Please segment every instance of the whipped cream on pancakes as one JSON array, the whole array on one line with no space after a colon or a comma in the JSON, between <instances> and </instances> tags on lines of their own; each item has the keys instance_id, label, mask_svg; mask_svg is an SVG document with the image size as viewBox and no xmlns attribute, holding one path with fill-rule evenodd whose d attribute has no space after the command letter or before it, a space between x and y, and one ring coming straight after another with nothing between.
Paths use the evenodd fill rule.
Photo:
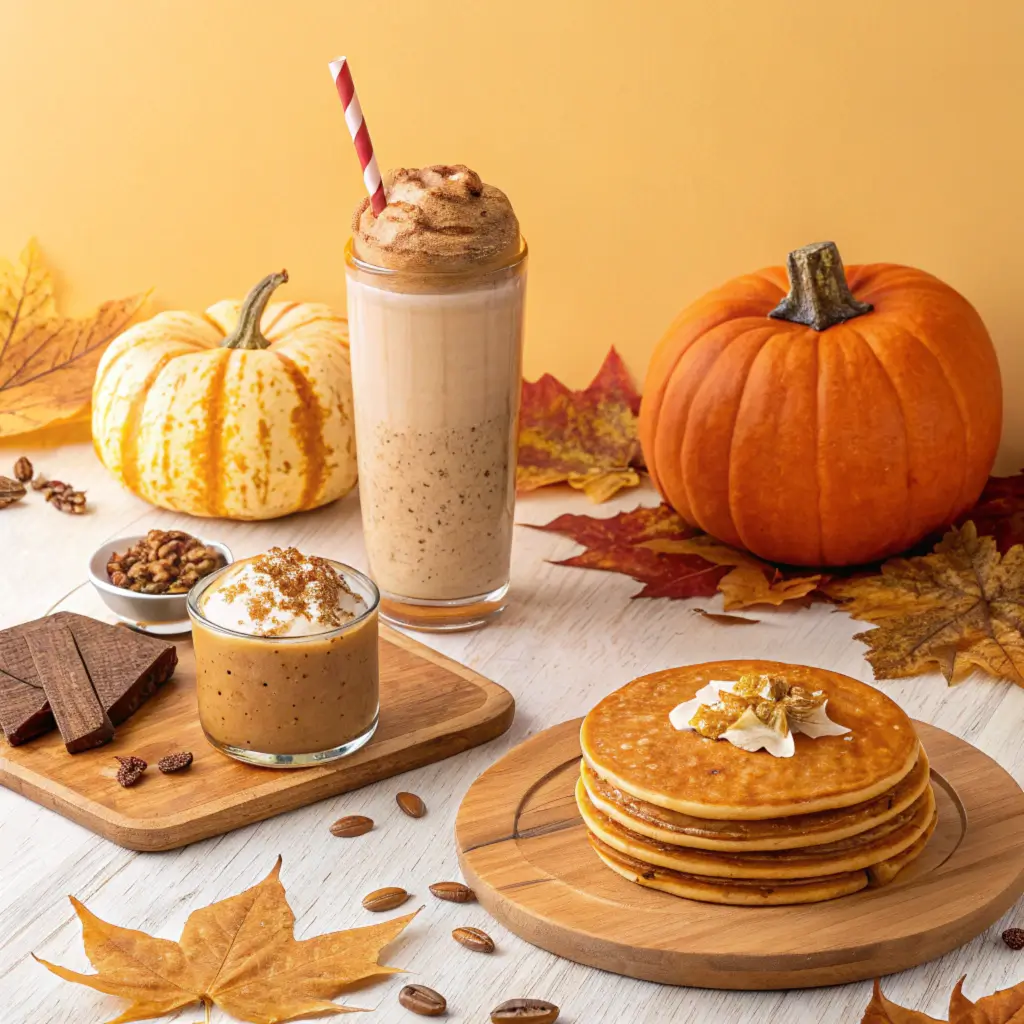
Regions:
<instances>
[{"instance_id":1,"label":"whipped cream on pancakes","mask_svg":"<svg viewBox=\"0 0 1024 1024\"><path fill-rule=\"evenodd\" d=\"M343 626L367 610L363 598L352 591L344 579L326 559L303 554L294 547L283 549L275 547L264 554L232 564L207 589L200 599L199 611L212 624L232 631L260 637L300 637L317 635Z\"/></svg>"},{"instance_id":2,"label":"whipped cream on pancakes","mask_svg":"<svg viewBox=\"0 0 1024 1024\"><path fill-rule=\"evenodd\" d=\"M388 206L375 218L368 197L356 208L352 225L355 255L364 262L394 270L452 270L492 263L499 264L516 253L520 245L519 222L506 195L500 190L483 182L478 174L463 164L394 170L384 177Z\"/></svg>"}]
</instances>

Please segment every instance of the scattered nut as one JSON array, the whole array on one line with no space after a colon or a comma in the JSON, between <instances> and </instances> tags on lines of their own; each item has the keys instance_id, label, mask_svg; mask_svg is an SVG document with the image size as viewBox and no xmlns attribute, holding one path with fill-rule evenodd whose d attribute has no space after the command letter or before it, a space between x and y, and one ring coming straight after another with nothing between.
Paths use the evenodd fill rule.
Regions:
<instances>
[{"instance_id":1,"label":"scattered nut","mask_svg":"<svg viewBox=\"0 0 1024 1024\"><path fill-rule=\"evenodd\" d=\"M116 777L119 784L127 789L137 783L148 766L146 761L136 756L129 756L125 757L117 756L116 760L121 764Z\"/></svg>"},{"instance_id":2,"label":"scattered nut","mask_svg":"<svg viewBox=\"0 0 1024 1024\"><path fill-rule=\"evenodd\" d=\"M335 837L348 838L357 837L368 833L375 825L371 818L360 815L351 815L340 818L330 826L330 831Z\"/></svg>"},{"instance_id":3,"label":"scattered nut","mask_svg":"<svg viewBox=\"0 0 1024 1024\"><path fill-rule=\"evenodd\" d=\"M439 993L425 986L412 984L402 988L399 994L399 1001L402 1006L416 1014L429 1017L439 1016L445 1013L447 1006L445 998Z\"/></svg>"},{"instance_id":4,"label":"scattered nut","mask_svg":"<svg viewBox=\"0 0 1024 1024\"><path fill-rule=\"evenodd\" d=\"M476 900L475 892L466 885L456 882L440 882L429 885L429 890L436 898L455 903L466 903Z\"/></svg>"},{"instance_id":5,"label":"scattered nut","mask_svg":"<svg viewBox=\"0 0 1024 1024\"><path fill-rule=\"evenodd\" d=\"M467 948L474 951L489 954L495 952L495 944L492 938L483 930L473 927L460 927L452 930L452 936L455 941Z\"/></svg>"},{"instance_id":6,"label":"scattered nut","mask_svg":"<svg viewBox=\"0 0 1024 1024\"><path fill-rule=\"evenodd\" d=\"M32 479L34 474L32 463L27 457L23 456L16 461L14 468L14 476L20 483L25 484L29 483Z\"/></svg>"},{"instance_id":7,"label":"scattered nut","mask_svg":"<svg viewBox=\"0 0 1024 1024\"><path fill-rule=\"evenodd\" d=\"M507 1024L507 1022L521 1022L521 1024L553 1024L559 1016L559 1007L551 1003L542 1000L528 999L513 999L504 1002L492 1010L490 1015L492 1024Z\"/></svg>"},{"instance_id":8,"label":"scattered nut","mask_svg":"<svg viewBox=\"0 0 1024 1024\"><path fill-rule=\"evenodd\" d=\"M1002 941L1011 949L1017 951L1024 949L1024 928L1015 928L1005 929L1002 934Z\"/></svg>"},{"instance_id":9,"label":"scattered nut","mask_svg":"<svg viewBox=\"0 0 1024 1024\"><path fill-rule=\"evenodd\" d=\"M420 818L424 816L426 812L426 806L423 800L418 795L408 792L399 792L396 798L398 805L405 814L414 818Z\"/></svg>"},{"instance_id":10,"label":"scattered nut","mask_svg":"<svg viewBox=\"0 0 1024 1024\"><path fill-rule=\"evenodd\" d=\"M9 506L22 499L26 495L26 490L23 484L16 480L4 476L0 476L0 508L4 508Z\"/></svg>"},{"instance_id":11,"label":"scattered nut","mask_svg":"<svg viewBox=\"0 0 1024 1024\"><path fill-rule=\"evenodd\" d=\"M159 761L157 766L160 771L165 774L170 774L181 771L187 770L193 763L193 753L186 751L171 754L164 757Z\"/></svg>"},{"instance_id":12,"label":"scattered nut","mask_svg":"<svg viewBox=\"0 0 1024 1024\"><path fill-rule=\"evenodd\" d=\"M150 530L146 537L122 553L115 552L106 565L108 578L113 585L139 593L154 594L185 594L201 578L222 567L226 560L216 549L208 547L195 537L182 531Z\"/></svg>"},{"instance_id":13,"label":"scattered nut","mask_svg":"<svg viewBox=\"0 0 1024 1024\"><path fill-rule=\"evenodd\" d=\"M370 893L362 899L362 905L365 909L376 912L382 912L394 909L402 905L409 899L411 894L399 887L384 887Z\"/></svg>"}]
</instances>

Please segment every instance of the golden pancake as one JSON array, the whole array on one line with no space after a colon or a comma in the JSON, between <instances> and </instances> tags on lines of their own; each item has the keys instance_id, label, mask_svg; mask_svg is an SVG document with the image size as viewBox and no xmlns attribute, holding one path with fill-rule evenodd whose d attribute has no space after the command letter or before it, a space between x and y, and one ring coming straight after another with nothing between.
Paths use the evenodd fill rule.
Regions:
<instances>
[{"instance_id":1,"label":"golden pancake","mask_svg":"<svg viewBox=\"0 0 1024 1024\"><path fill-rule=\"evenodd\" d=\"M890 883L899 872L921 854L935 830L938 814L934 814L925 831L914 844L906 849L896 856L873 866L868 869L869 884L873 887L879 887Z\"/></svg>"},{"instance_id":2,"label":"golden pancake","mask_svg":"<svg viewBox=\"0 0 1024 1024\"><path fill-rule=\"evenodd\" d=\"M819 878L766 881L715 878L678 872L650 865L612 849L591 833L587 836L596 853L606 865L628 880L647 887L685 898L706 902L742 906L767 906L818 902L852 894L870 885L875 887L889 883L899 872L920 855L934 830L936 819L932 819L926 831L917 842L891 860L863 870Z\"/></svg>"},{"instance_id":3,"label":"golden pancake","mask_svg":"<svg viewBox=\"0 0 1024 1024\"><path fill-rule=\"evenodd\" d=\"M704 902L742 906L768 906L819 902L854 893L867 887L868 879L864 870L814 879L780 880L772 882L718 879L686 874L648 865L613 850L591 834L589 839L598 856L607 866L630 881L677 896Z\"/></svg>"},{"instance_id":4,"label":"golden pancake","mask_svg":"<svg viewBox=\"0 0 1024 1024\"><path fill-rule=\"evenodd\" d=\"M930 785L914 805L896 817L862 834L833 843L794 850L742 853L726 853L697 850L661 843L633 833L595 808L590 801L583 783L577 783L576 798L581 815L590 833L617 852L647 864L685 874L722 878L767 880L807 878L837 875L864 869L897 856L917 842L926 832L935 815L935 800Z\"/></svg>"},{"instance_id":5,"label":"golden pancake","mask_svg":"<svg viewBox=\"0 0 1024 1024\"><path fill-rule=\"evenodd\" d=\"M775 819L757 820L700 819L638 800L598 777L586 762L581 763L581 776L588 795L596 808L631 831L660 842L700 849L736 852L788 849L835 842L869 830L897 816L915 802L929 785L929 765L925 751L921 748L915 767L890 790L866 802L847 808Z\"/></svg>"},{"instance_id":6,"label":"golden pancake","mask_svg":"<svg viewBox=\"0 0 1024 1024\"><path fill-rule=\"evenodd\" d=\"M581 732L582 753L597 775L624 792L643 801L700 818L749 820L784 817L852 807L887 792L912 770L919 755L919 743L910 719L892 700L874 688L843 675L818 668L765 661L748 660L715 662L671 669L638 678L605 698L585 718ZM669 713L712 680L737 680L744 674L781 674L791 684L827 693L829 719L852 730L845 735L814 738L796 734L794 757L776 758L765 751L749 752L722 740L709 739L693 731L676 731L669 721Z\"/></svg>"}]
</instances>

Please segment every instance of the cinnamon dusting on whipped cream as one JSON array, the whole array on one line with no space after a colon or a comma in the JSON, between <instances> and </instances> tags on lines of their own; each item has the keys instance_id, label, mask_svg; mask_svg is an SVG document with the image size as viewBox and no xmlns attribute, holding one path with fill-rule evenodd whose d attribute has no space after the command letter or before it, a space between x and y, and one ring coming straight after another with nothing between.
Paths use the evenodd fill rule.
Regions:
<instances>
[{"instance_id":1,"label":"cinnamon dusting on whipped cream","mask_svg":"<svg viewBox=\"0 0 1024 1024\"><path fill-rule=\"evenodd\" d=\"M312 635L338 628L351 621L366 608L362 597L354 593L343 578L326 559L304 554L294 547L282 548L274 547L264 554L236 563L202 595L201 612L214 624L254 636L271 637Z\"/></svg>"},{"instance_id":2,"label":"cinnamon dusting on whipped cream","mask_svg":"<svg viewBox=\"0 0 1024 1024\"><path fill-rule=\"evenodd\" d=\"M499 262L514 255L520 246L519 223L506 195L495 187L484 183L478 174L463 164L394 169L384 178L388 205L376 218L366 197L355 210L352 227L357 258L371 264L395 270L452 269Z\"/></svg>"}]
</instances>

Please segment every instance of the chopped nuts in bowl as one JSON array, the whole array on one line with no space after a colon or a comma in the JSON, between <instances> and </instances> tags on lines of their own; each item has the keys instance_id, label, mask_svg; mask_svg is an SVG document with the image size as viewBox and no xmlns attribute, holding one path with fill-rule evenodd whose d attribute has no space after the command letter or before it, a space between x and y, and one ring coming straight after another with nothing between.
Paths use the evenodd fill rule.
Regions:
<instances>
[{"instance_id":1,"label":"chopped nuts in bowl","mask_svg":"<svg viewBox=\"0 0 1024 1024\"><path fill-rule=\"evenodd\" d=\"M195 582L233 560L230 550L219 542L201 540L181 531L165 531L151 530L148 534L124 537L104 544L92 556L89 566L90 581L105 603L120 620L145 631L163 635L189 631L189 623L186 604L187 592Z\"/></svg>"}]
</instances>

